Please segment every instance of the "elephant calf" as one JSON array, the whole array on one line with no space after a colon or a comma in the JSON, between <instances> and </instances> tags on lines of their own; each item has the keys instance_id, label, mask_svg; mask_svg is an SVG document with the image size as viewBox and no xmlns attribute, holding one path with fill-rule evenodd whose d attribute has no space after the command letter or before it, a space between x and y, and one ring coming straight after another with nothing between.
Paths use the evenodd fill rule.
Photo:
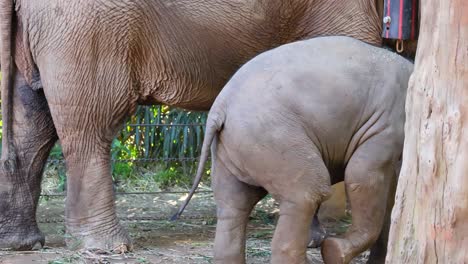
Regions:
<instances>
[{"instance_id":1,"label":"elephant calf","mask_svg":"<svg viewBox=\"0 0 468 264\"><path fill-rule=\"evenodd\" d=\"M348 37L322 37L285 45L259 55L241 68L228 83L217 98L209 114L200 164L192 193L198 184L211 146L213 184L218 220L215 242L215 260L219 263L245 263L245 232L249 215L256 203L268 193L280 202L280 214L272 244L272 263L307 263L306 252L309 225L317 208L330 194L330 185L344 180L352 213L352 224L344 236L326 238L322 245L322 253L325 263L346 263L378 241L385 248L375 248L371 253L371 262L384 261L388 221L393 199L396 179L395 167L402 154L404 134L404 105L407 86L413 67L410 62L395 54ZM188 202L190 195L179 214Z\"/></svg>"}]
</instances>

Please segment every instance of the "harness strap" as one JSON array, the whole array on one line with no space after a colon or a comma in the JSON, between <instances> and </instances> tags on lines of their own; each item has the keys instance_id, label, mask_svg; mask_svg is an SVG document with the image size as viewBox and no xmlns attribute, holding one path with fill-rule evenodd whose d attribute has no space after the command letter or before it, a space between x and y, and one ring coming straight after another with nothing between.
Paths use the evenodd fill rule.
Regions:
<instances>
[{"instance_id":1,"label":"harness strap","mask_svg":"<svg viewBox=\"0 0 468 264\"><path fill-rule=\"evenodd\" d=\"M384 7L383 30L382 37L389 39L408 40L412 40L417 39L418 31L417 27L418 11L418 0L384 0Z\"/></svg>"}]
</instances>

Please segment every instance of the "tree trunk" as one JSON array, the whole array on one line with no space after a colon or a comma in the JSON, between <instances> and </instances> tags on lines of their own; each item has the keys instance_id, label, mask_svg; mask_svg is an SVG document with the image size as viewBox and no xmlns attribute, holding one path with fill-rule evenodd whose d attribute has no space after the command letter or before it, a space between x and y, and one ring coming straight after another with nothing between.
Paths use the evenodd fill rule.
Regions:
<instances>
[{"instance_id":1,"label":"tree trunk","mask_svg":"<svg viewBox=\"0 0 468 264\"><path fill-rule=\"evenodd\" d=\"M468 15L468 2L464 0L421 0L422 10L421 29L414 73L410 80L406 107L407 113L405 131L406 136L403 157L403 165L399 181L395 204L392 214L392 222L386 263L468 263Z\"/></svg>"}]
</instances>

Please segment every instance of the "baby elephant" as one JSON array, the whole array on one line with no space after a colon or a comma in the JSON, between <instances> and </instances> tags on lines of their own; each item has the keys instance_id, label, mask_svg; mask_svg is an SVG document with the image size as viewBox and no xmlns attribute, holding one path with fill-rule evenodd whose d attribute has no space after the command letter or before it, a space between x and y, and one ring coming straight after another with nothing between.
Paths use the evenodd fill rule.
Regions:
<instances>
[{"instance_id":1,"label":"baby elephant","mask_svg":"<svg viewBox=\"0 0 468 264\"><path fill-rule=\"evenodd\" d=\"M217 98L209 113L200 163L192 192L176 216L180 215L200 180L210 145L212 154L212 185L217 206L217 224L214 251L215 263L245 263L245 248L246 226L251 209L269 192L280 204L279 218L272 242L272 263L282 264L307 263L306 248L308 241L308 229L318 206L330 195L331 184L344 180L352 214L352 224L343 237L327 237L322 245L322 255L325 263L348 263L356 256L367 249L377 241L385 247L390 210L393 205L396 176L395 167L401 157L404 137L405 97L409 78L413 68L412 64L403 58L386 50L346 37L321 37L282 46L259 55L243 66L232 78ZM384 262L385 248L371 254L372 262Z\"/></svg>"}]
</instances>

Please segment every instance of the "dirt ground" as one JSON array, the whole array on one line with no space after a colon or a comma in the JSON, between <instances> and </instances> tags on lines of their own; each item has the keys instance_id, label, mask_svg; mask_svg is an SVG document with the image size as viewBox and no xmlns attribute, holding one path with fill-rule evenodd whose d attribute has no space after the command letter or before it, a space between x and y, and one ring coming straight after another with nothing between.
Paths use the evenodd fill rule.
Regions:
<instances>
[{"instance_id":1,"label":"dirt ground","mask_svg":"<svg viewBox=\"0 0 468 264\"><path fill-rule=\"evenodd\" d=\"M118 255L107 252L75 251L65 249L64 238L65 230L63 221L64 209L64 197L42 198L38 212L38 218L41 230L46 234L46 247L40 251L28 252L22 252L0 251L0 263L41 263L54 264L77 263L169 263L212 263L212 252L215 230L215 206L210 192L196 195L180 220L173 222L166 221L177 208L183 198L180 194L150 195L123 195L117 197L118 215L134 240L135 247L132 253ZM271 253L270 244L274 229L277 207L273 199L267 197L258 205L253 214L248 228L247 255L248 263L256 264L269 263ZM325 225L330 233L335 234L344 232L349 224L349 220L342 220L335 222L326 221ZM314 263L323 263L318 249L311 249L307 252ZM367 252L352 262L356 264L364 263Z\"/></svg>"}]
</instances>

